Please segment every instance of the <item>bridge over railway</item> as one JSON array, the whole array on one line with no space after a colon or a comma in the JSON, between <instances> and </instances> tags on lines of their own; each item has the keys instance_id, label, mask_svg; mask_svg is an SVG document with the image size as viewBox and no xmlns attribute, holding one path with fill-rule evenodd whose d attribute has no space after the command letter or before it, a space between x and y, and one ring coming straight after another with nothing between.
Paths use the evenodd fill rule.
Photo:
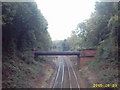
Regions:
<instances>
[{"instance_id":1,"label":"bridge over railway","mask_svg":"<svg viewBox=\"0 0 120 90\"><path fill-rule=\"evenodd\" d=\"M78 69L80 66L80 62L81 58L91 58L91 59L95 56L95 52L90 52L93 51L97 51L94 49L82 49L78 51L54 51L42 52L34 51L35 60L36 58L37 60L38 56L47 56L45 55L49 56L53 56L58 55L56 56L63 55L67 55L72 56L70 55L75 55L79 58L77 59Z\"/></svg>"},{"instance_id":2,"label":"bridge over railway","mask_svg":"<svg viewBox=\"0 0 120 90\"><path fill-rule=\"evenodd\" d=\"M56 72L55 70L53 81L51 85L50 84L50 88L78 88L78 90L80 90L80 79L78 74L78 70L82 67L79 67L83 65L81 64L87 60L91 60L93 59L95 54L94 51L96 50L91 49L93 50L89 49L83 49L85 50L75 51L55 51L43 52L35 51L33 52L36 60L39 60L38 58L40 57L38 56L58 56L58 58L55 58L56 62ZM70 57L65 57L68 56L73 56L73 55L78 57L76 58L78 59L74 60L76 64L72 64Z\"/></svg>"},{"instance_id":3,"label":"bridge over railway","mask_svg":"<svg viewBox=\"0 0 120 90\"><path fill-rule=\"evenodd\" d=\"M47 52L37 52L33 53L36 55L34 56L41 55L80 55L80 52L76 51L78 52L68 51L58 51L60 52L54 51L51 51Z\"/></svg>"}]
</instances>

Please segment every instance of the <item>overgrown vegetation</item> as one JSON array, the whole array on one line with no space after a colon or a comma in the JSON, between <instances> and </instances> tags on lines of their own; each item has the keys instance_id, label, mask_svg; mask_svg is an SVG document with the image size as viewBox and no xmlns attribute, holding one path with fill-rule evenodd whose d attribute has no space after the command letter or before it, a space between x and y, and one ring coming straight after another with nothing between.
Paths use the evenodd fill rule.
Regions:
<instances>
[{"instance_id":1,"label":"overgrown vegetation","mask_svg":"<svg viewBox=\"0 0 120 90\"><path fill-rule=\"evenodd\" d=\"M98 78L98 83L102 83L104 84L108 83L113 84L117 84L118 82L118 47L118 32L119 34L118 27L119 23L118 21L118 17L120 10L118 9L119 5L119 3L109 2L98 2L96 3L95 12L91 15L90 19L89 19L82 23L78 24L78 26L76 30L77 35L81 38L81 47L89 48L90 47L96 47L97 49L97 51L96 60L92 61L88 63L88 67L94 72L95 72Z\"/></svg>"},{"instance_id":2,"label":"overgrown vegetation","mask_svg":"<svg viewBox=\"0 0 120 90\"><path fill-rule=\"evenodd\" d=\"M2 3L2 20L3 18L2 25L2 48L3 56L2 63L3 73L2 71L3 79L3 87L29 87L28 83L33 79L34 79L38 72L42 72L41 63L42 62L35 61L34 58L33 54L31 50L34 49L41 51L48 51L50 48L51 43L51 39L47 29L48 24L46 20L42 14L37 8L37 7L36 3L32 2L19 2L21 3L9 2L10 3L5 2L7 3ZM68 38L62 41L57 41L53 42L53 44L52 49L56 51L75 51L82 48L96 48L97 50L96 58L95 60L88 63L87 64L87 65L91 71L92 71L97 74L98 79L98 83L102 83L104 84L109 83L114 84L118 83L118 57L118 52L119 48L118 43L119 39L118 36L120 32L118 31L120 22L119 21L120 7L120 3L110 2L97 2L95 7L95 11L91 14L91 17L83 22L78 24L76 30L73 31L71 37ZM40 60L40 61L45 58L43 56Z\"/></svg>"},{"instance_id":3,"label":"overgrown vegetation","mask_svg":"<svg viewBox=\"0 0 120 90\"><path fill-rule=\"evenodd\" d=\"M41 72L42 74L42 68L41 63L42 62L36 61L35 62L32 50L45 51L51 50L50 49L51 43L51 39L47 29L48 24L46 20L38 8L35 2L6 2L2 3L2 45L2 50L3 54L2 63L2 67L3 73L2 71L3 81L3 85L2 83L3 88L10 87L14 88L23 87L30 87L29 83L36 77L37 73ZM40 61L43 59L41 57Z\"/></svg>"},{"instance_id":4,"label":"overgrown vegetation","mask_svg":"<svg viewBox=\"0 0 120 90\"><path fill-rule=\"evenodd\" d=\"M120 3L114 2L96 2L95 9L95 10L91 15L91 17L83 22L79 23L77 26L76 30L72 32L72 36L67 39L66 40L68 47L69 47L68 50L77 51L77 49L90 48L95 48L97 49L96 60L93 61L88 63L88 67L94 72L95 72L97 76L99 79L99 83L110 83L114 84L118 83L118 48L119 50L118 41L118 36L120 32L118 31L120 22L118 22L119 17L118 17L120 13Z\"/></svg>"}]
</instances>

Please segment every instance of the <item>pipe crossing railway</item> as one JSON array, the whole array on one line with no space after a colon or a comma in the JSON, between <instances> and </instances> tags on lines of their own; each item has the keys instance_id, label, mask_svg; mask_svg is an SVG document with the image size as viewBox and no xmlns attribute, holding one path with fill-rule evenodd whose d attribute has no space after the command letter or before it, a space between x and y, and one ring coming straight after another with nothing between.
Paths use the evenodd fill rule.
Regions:
<instances>
[{"instance_id":1,"label":"pipe crossing railway","mask_svg":"<svg viewBox=\"0 0 120 90\"><path fill-rule=\"evenodd\" d=\"M82 57L95 57L92 55L93 56L86 55L88 56L80 56L80 52L79 51L73 52L75 51L58 51L60 52L54 51L51 51L47 52L34 52L35 57L45 55L49 56L53 55L51 56L58 55L56 56L61 55L66 55L64 56L68 55L72 56L70 55L76 55Z\"/></svg>"},{"instance_id":2,"label":"pipe crossing railway","mask_svg":"<svg viewBox=\"0 0 120 90\"><path fill-rule=\"evenodd\" d=\"M63 56L70 55L68 56L75 55L78 57L77 62L78 69L80 69L80 58L85 58L83 57L87 58L85 57L93 58L95 56L93 55L82 55L81 56L80 51L58 51L60 52L56 51L52 51L44 52L38 52L36 51L32 53L34 53L34 57L37 61L38 56L47 56L45 55L50 56L55 56L55 55L59 56L63 55L61 56L65 55ZM94 50L92 49L85 49L88 50ZM83 51L84 51L84 50L83 49Z\"/></svg>"},{"instance_id":3,"label":"pipe crossing railway","mask_svg":"<svg viewBox=\"0 0 120 90\"><path fill-rule=\"evenodd\" d=\"M52 51L48 51L50 52L35 52L35 55L80 55L80 52L76 51L78 52L66 51L62 51L58 52Z\"/></svg>"},{"instance_id":4,"label":"pipe crossing railway","mask_svg":"<svg viewBox=\"0 0 120 90\"><path fill-rule=\"evenodd\" d=\"M90 54L86 55L84 54L79 51L74 52L72 51L63 51L57 52L53 51L45 52L39 52L35 51L34 53L33 51L35 59L37 60L38 56L45 56L43 55L47 56L45 55L49 56L53 56L57 55L59 57L55 59L57 60L55 61L59 62L57 64L57 68L56 73L53 84L52 84L51 88L53 88L53 89L54 90L54 88L78 88L80 89L80 86L78 78L76 73L73 67L73 65L70 59L68 59L70 58L66 56L70 55L68 56L75 55L77 56L76 65L77 63L77 69L78 67L77 72L80 68L80 62L81 58L87 57L88 58L94 57L94 55L88 55Z\"/></svg>"}]
</instances>

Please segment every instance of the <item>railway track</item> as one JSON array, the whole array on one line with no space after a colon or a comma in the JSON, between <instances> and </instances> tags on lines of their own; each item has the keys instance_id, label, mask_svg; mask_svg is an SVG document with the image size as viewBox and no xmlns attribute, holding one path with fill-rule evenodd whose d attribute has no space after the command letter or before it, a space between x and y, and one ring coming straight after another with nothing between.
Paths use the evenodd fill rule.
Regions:
<instances>
[{"instance_id":1,"label":"railway track","mask_svg":"<svg viewBox=\"0 0 120 90\"><path fill-rule=\"evenodd\" d=\"M62 88L63 86L64 72L64 63L62 58L58 58L58 63L59 63L56 76L53 84L52 88Z\"/></svg>"},{"instance_id":2,"label":"railway track","mask_svg":"<svg viewBox=\"0 0 120 90\"><path fill-rule=\"evenodd\" d=\"M55 89L53 88L62 88L60 89L65 88L72 88L70 89L75 88L79 88L80 90L80 87L77 76L74 69L70 60L69 61L67 57L58 57L58 62L59 64L58 65L57 72L54 82L52 86L53 90Z\"/></svg>"}]
</instances>

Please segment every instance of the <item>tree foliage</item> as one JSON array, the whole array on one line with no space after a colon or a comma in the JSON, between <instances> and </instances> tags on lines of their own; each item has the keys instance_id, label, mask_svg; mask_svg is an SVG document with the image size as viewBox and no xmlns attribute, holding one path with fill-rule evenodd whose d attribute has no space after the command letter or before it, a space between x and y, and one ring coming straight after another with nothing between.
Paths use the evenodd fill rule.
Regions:
<instances>
[{"instance_id":1,"label":"tree foliage","mask_svg":"<svg viewBox=\"0 0 120 90\"><path fill-rule=\"evenodd\" d=\"M114 83L118 83L118 67L117 67L119 64L118 60L119 60L118 52L119 50L119 38L120 32L118 31L120 27L119 17L120 11L120 3L114 2L97 2L95 6L95 10L91 15L91 17L85 21L78 24L76 31L75 29L76 35L80 38L79 47L82 48L96 48L97 52L95 59L96 60L90 61L87 64L87 68L88 66L89 70L96 74L99 83L105 84L107 83L111 84Z\"/></svg>"},{"instance_id":2,"label":"tree foliage","mask_svg":"<svg viewBox=\"0 0 120 90\"><path fill-rule=\"evenodd\" d=\"M5 2L7 3L2 3L2 8L3 28L2 32L3 46L3 54L9 52L9 54L14 52L17 51L23 52L29 50L33 48L40 50L45 51L49 50L51 42L51 39L49 34L47 30L47 28L48 24L46 20L40 11L37 7L36 3L32 2L19 2L21 3L11 2L12 3Z\"/></svg>"},{"instance_id":3,"label":"tree foliage","mask_svg":"<svg viewBox=\"0 0 120 90\"><path fill-rule=\"evenodd\" d=\"M117 60L116 55L117 55L118 45L118 38L117 40L119 32L118 31L118 24L119 24L118 20L119 16L118 18L119 10L118 11L119 6L119 3L111 2L97 2L95 6L95 12L91 14L91 17L83 22L79 23L76 30L75 31L77 36L80 38L79 45L80 48L97 48L98 53L97 54L97 58L101 60L101 59L104 60Z\"/></svg>"},{"instance_id":4,"label":"tree foliage","mask_svg":"<svg viewBox=\"0 0 120 90\"><path fill-rule=\"evenodd\" d=\"M36 77L38 73L42 73L41 62L35 60L34 58L34 54L31 50L35 49L39 51L46 51L50 50L51 43L51 39L49 34L47 30L48 25L47 21L44 17L40 11L37 7L37 4L34 2L3 2L2 5L2 62L2 71L3 69L2 76L3 74L2 81L2 87L5 88L30 88L30 82L34 82L33 81ZM45 57L43 58L39 58L39 60L41 60L45 59ZM43 64L46 65L46 63Z\"/></svg>"}]
</instances>

